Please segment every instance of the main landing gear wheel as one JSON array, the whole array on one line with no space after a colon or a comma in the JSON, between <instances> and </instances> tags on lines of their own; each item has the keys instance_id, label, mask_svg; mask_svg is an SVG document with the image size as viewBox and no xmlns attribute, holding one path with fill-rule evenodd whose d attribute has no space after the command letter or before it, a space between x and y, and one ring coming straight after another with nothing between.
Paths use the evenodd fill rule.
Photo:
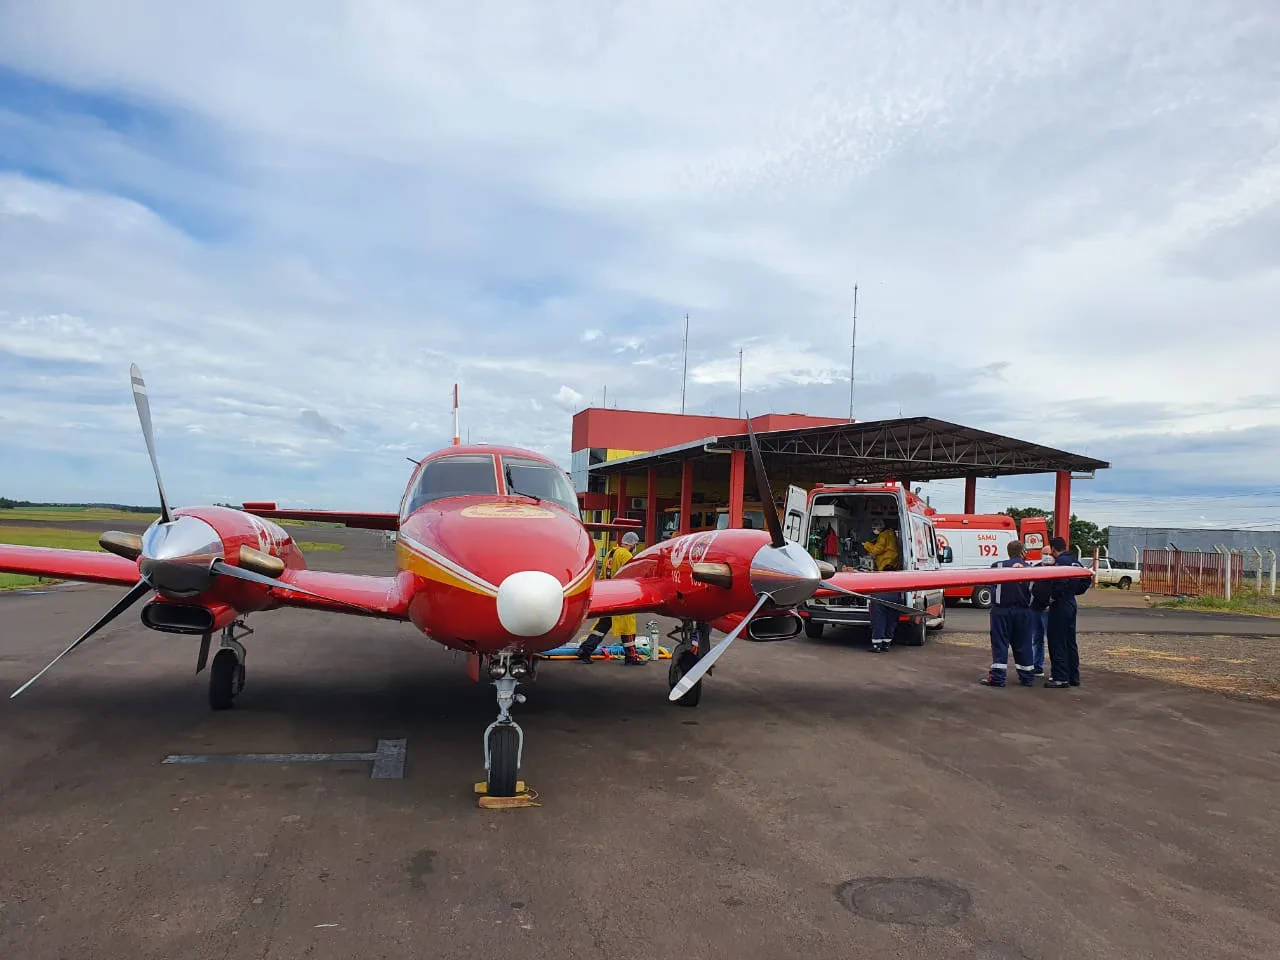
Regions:
<instances>
[{"instance_id":1,"label":"main landing gear wheel","mask_svg":"<svg viewBox=\"0 0 1280 960\"><path fill-rule=\"evenodd\" d=\"M672 652L668 673L669 691L673 690L698 661L701 654L709 644L710 630L706 625L685 622L678 629L680 641ZM674 702L683 707L695 707L700 703L703 681L699 680L681 697ZM676 630L670 636L676 637Z\"/></svg>"},{"instance_id":2,"label":"main landing gear wheel","mask_svg":"<svg viewBox=\"0 0 1280 960\"><path fill-rule=\"evenodd\" d=\"M211 708L215 710L223 710L232 708L234 699L243 688L245 679L245 668L233 650L224 648L215 655L210 668L209 689L209 700Z\"/></svg>"},{"instance_id":3,"label":"main landing gear wheel","mask_svg":"<svg viewBox=\"0 0 1280 960\"><path fill-rule=\"evenodd\" d=\"M246 678L245 663L246 651L239 639L254 632L241 621L237 621L223 628L220 647L210 666L209 689L209 700L211 708L215 710L230 709L236 696L243 690ZM197 665L197 673L202 665L206 647L202 645L202 650ZM241 631L238 635L237 628Z\"/></svg>"}]
</instances>

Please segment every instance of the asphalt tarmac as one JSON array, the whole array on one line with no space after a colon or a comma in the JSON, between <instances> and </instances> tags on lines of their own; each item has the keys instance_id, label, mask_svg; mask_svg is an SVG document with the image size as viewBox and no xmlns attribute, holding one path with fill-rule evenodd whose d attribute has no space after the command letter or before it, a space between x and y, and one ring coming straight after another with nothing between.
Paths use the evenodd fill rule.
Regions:
<instances>
[{"instance_id":1,"label":"asphalt tarmac","mask_svg":"<svg viewBox=\"0 0 1280 960\"><path fill-rule=\"evenodd\" d=\"M974 650L940 643L874 656L839 639L734 645L710 678L696 710L666 703L666 665L545 663L515 714L527 733L523 773L543 806L511 811L478 810L471 784L483 778L481 733L496 713L491 688L466 682L462 661L398 625L310 612L284 611L252 618L246 689L231 712L211 713L191 639L148 633L131 613L74 652L19 699L0 701L0 957L261 958L329 957L766 958L1268 958L1280 957L1280 709L1084 665L1085 686L1067 691L977 686ZM84 585L0 597L0 690L14 690L111 605L124 590ZM364 752L395 738L407 741L403 778L373 779L370 761L164 765L167 755ZM307 530L304 539L344 539L349 549L314 556L318 568L385 570L391 555L365 533Z\"/></svg>"}]
</instances>

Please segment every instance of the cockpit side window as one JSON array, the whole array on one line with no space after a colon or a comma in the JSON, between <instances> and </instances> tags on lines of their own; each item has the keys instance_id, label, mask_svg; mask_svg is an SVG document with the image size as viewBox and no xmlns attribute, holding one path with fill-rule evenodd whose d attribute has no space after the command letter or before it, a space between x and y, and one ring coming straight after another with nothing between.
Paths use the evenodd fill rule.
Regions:
<instances>
[{"instance_id":1,"label":"cockpit side window","mask_svg":"<svg viewBox=\"0 0 1280 960\"><path fill-rule=\"evenodd\" d=\"M507 494L513 496L525 495L556 503L576 516L580 516L577 496L567 475L554 464L525 458L503 456L502 461Z\"/></svg>"},{"instance_id":2,"label":"cockpit side window","mask_svg":"<svg viewBox=\"0 0 1280 960\"><path fill-rule=\"evenodd\" d=\"M458 455L442 457L429 461L423 468L401 515L407 516L427 503L450 497L476 495L496 495L498 490L493 456L485 455Z\"/></svg>"}]
</instances>

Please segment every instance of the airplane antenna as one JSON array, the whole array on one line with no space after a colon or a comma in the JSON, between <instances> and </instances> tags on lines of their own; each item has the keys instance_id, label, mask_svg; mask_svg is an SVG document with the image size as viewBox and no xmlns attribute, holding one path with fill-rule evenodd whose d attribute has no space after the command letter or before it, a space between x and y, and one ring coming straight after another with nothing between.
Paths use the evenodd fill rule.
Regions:
<instances>
[{"instance_id":1,"label":"airplane antenna","mask_svg":"<svg viewBox=\"0 0 1280 960\"><path fill-rule=\"evenodd\" d=\"M453 445L460 445L459 420L459 386L455 382L453 392L453 414L454 426Z\"/></svg>"},{"instance_id":2,"label":"airplane antenna","mask_svg":"<svg viewBox=\"0 0 1280 960\"><path fill-rule=\"evenodd\" d=\"M858 286L855 282L854 288L853 311L851 346L850 400L849 405L849 421L854 422L854 399L855 371L854 366L856 355L857 302L858 292Z\"/></svg>"},{"instance_id":3,"label":"airplane antenna","mask_svg":"<svg viewBox=\"0 0 1280 960\"><path fill-rule=\"evenodd\" d=\"M686 383L687 385L687 357L689 322L689 318L686 312L685 323L685 329L683 347L682 386L681 395L681 414L685 414Z\"/></svg>"}]
</instances>

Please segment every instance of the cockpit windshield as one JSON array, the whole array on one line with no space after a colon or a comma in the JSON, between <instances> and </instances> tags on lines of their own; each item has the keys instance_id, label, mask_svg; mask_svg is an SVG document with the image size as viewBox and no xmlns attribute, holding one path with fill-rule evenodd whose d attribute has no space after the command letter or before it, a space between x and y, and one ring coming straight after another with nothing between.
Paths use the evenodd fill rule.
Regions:
<instances>
[{"instance_id":1,"label":"cockpit windshield","mask_svg":"<svg viewBox=\"0 0 1280 960\"><path fill-rule=\"evenodd\" d=\"M449 497L475 495L496 495L498 490L493 456L488 455L457 455L442 457L429 461L421 472L411 495L408 499L403 513L405 517L427 503Z\"/></svg>"},{"instance_id":2,"label":"cockpit windshield","mask_svg":"<svg viewBox=\"0 0 1280 960\"><path fill-rule=\"evenodd\" d=\"M580 516L576 494L566 474L553 464L530 459L504 456L502 460L507 493L514 496L524 495L556 503L568 510L575 516Z\"/></svg>"}]
</instances>

